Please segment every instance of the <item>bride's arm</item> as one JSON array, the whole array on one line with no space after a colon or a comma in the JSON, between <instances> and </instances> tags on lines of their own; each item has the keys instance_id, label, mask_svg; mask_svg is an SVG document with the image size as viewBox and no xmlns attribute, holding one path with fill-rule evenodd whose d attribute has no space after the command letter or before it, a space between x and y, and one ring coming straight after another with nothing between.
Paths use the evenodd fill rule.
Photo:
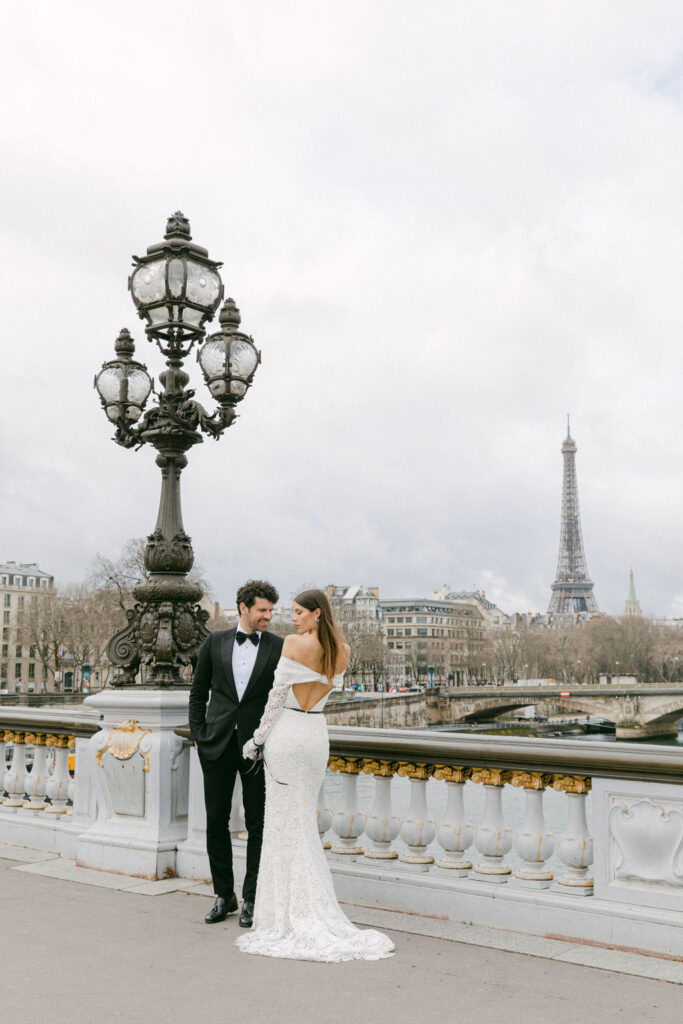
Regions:
<instances>
[{"instance_id":1,"label":"bride's arm","mask_svg":"<svg viewBox=\"0 0 683 1024\"><path fill-rule=\"evenodd\" d=\"M275 670L273 686L269 694L265 709L259 724L252 737L243 747L243 757L247 759L256 760L259 755L258 747L262 746L268 733L277 719L284 704L290 684L287 680L284 670L279 664Z\"/></svg>"}]
</instances>

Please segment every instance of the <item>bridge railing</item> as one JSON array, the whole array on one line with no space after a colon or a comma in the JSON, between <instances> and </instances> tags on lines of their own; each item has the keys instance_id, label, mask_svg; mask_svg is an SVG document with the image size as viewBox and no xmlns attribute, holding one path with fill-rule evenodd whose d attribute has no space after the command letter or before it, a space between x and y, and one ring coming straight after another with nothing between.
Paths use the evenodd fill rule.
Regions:
<instances>
[{"instance_id":1,"label":"bridge railing","mask_svg":"<svg viewBox=\"0 0 683 1024\"><path fill-rule=\"evenodd\" d=\"M663 746L331 726L329 770L319 799L318 828L341 899L413 914L430 914L518 931L594 940L683 957L683 749ZM107 769L97 760L99 715L86 709L46 711L0 708L0 772L9 748L11 755L1 783L0 840L75 857L79 842L107 813L97 775ZM201 768L186 727L177 728L175 763L184 758L190 771L175 769L183 785L184 828L174 841L173 871L194 879L209 879ZM127 771L140 774L140 785L151 789L154 749L130 756ZM231 822L238 877L244 861L244 831L236 795ZM68 755L76 755L71 775ZM520 793L525 807L519 815Z\"/></svg>"},{"instance_id":2,"label":"bridge railing","mask_svg":"<svg viewBox=\"0 0 683 1024\"><path fill-rule=\"evenodd\" d=\"M363 857L370 860L398 860L400 865L498 884L508 882L521 888L548 889L586 896L594 894L593 863L594 838L588 825L586 802L595 780L603 798L605 792L616 792L623 783L639 791L675 787L683 801L683 752L673 748L526 738L332 727L330 769L342 776L341 806L329 810L323 793L319 810L319 831L332 830L331 851L338 857ZM561 836L553 835L544 818L544 794L549 790L566 796L566 824ZM514 830L506 823L506 790L522 789L525 796L524 822ZM427 784L431 779L441 781L447 789L444 815L437 821L428 807ZM403 777L410 780L411 792L408 813L398 816L393 807L392 780ZM483 817L472 823L464 792L468 781L484 788ZM371 807L360 809L357 783L362 774L373 776L375 792ZM614 820L613 808L594 801L594 828L602 842L607 836L603 811ZM557 879L548 865L555 854L563 867ZM506 858L512 850L520 863L514 873ZM632 818L634 813L628 800L615 803Z\"/></svg>"},{"instance_id":3,"label":"bridge railing","mask_svg":"<svg viewBox=\"0 0 683 1024\"><path fill-rule=\"evenodd\" d=\"M79 765L82 761L89 738L99 730L99 716L80 707L65 706L63 710L33 709L26 707L7 708L3 705L0 709L0 843L4 842L71 855L75 849L75 836L81 826L72 819ZM90 774L85 770L81 775L89 784L81 789L82 797L89 788Z\"/></svg>"}]
</instances>

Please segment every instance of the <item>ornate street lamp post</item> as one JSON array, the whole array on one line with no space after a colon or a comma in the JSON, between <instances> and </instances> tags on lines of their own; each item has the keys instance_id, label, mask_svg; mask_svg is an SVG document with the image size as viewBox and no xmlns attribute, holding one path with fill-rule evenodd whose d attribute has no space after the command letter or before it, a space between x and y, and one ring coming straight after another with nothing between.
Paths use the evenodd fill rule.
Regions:
<instances>
[{"instance_id":1,"label":"ornate street lamp post","mask_svg":"<svg viewBox=\"0 0 683 1024\"><path fill-rule=\"evenodd\" d=\"M159 378L161 389L153 406L144 412L153 385L145 365L133 359L135 348L130 332L124 328L115 342L116 358L104 364L94 382L107 418L116 426L115 442L127 448L150 444L157 452L156 462L163 474L157 525L146 541L145 565L150 577L135 587L136 606L128 612L128 624L111 639L106 653L118 671L113 686L133 686L140 665L148 665L145 687L183 687L182 667L192 663L207 632L207 613L200 608L201 588L187 578L194 561L191 539L183 529L180 496L180 474L187 464L186 451L203 440L202 433L217 439L237 419L235 408L248 391L261 357L251 338L240 331L240 313L232 299L226 300L219 314L220 330L205 338L205 324L212 320L224 294L218 269L222 264L209 258L207 250L192 242L189 222L179 211L168 220L164 241L149 247L145 256L134 258L135 268L127 284L149 340L156 342L167 363ZM195 398L182 364L196 344L200 343L197 358L217 407L210 415Z\"/></svg>"}]
</instances>

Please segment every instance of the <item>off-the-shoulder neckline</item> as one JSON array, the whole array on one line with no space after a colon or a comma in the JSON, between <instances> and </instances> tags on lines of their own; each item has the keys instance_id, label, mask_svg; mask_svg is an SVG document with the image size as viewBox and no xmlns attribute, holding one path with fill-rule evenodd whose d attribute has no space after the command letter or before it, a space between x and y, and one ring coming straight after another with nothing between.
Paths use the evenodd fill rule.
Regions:
<instances>
[{"instance_id":1,"label":"off-the-shoulder neckline","mask_svg":"<svg viewBox=\"0 0 683 1024\"><path fill-rule=\"evenodd\" d=\"M290 658L286 656L282 655L280 660L288 661L292 664L299 666L299 667L308 671L319 677L324 678L323 674L312 669L311 667L304 664L295 659ZM337 678L344 675L344 670L340 673L336 673L333 678Z\"/></svg>"}]
</instances>

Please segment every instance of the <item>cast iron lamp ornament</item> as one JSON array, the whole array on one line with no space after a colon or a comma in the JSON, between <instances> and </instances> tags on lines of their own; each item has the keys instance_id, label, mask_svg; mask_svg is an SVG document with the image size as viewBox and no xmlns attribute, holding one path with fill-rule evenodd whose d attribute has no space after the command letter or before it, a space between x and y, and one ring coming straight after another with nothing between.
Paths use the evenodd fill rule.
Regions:
<instances>
[{"instance_id":1,"label":"cast iron lamp ornament","mask_svg":"<svg viewBox=\"0 0 683 1024\"><path fill-rule=\"evenodd\" d=\"M162 472L162 488L156 529L148 538L144 561L150 577L133 588L137 603L127 614L129 623L110 640L106 653L118 671L113 686L133 685L141 663L150 665L146 686L184 686L180 667L193 662L207 633L207 613L198 606L202 589L186 578L195 560L190 537L184 532L180 504L180 475L187 462L185 452L203 440L202 432L216 439L236 420L235 406L246 394L261 358L252 338L240 331L240 314L232 298L226 301L219 315L221 329L205 339L205 324L212 320L224 293L218 269L222 264L210 259L206 250L192 242L189 221L179 212L169 219L163 242L150 246L144 257L133 257L135 267L128 284L140 318L146 321L146 333L166 358L166 369L158 376L163 389L153 407L144 412L153 384L145 365L134 360L134 341L125 327L115 342L116 359L104 363L94 382L107 417L116 427L115 442L127 448L151 444L158 452L156 461ZM197 357L210 392L218 404L213 414L208 413L187 388L190 377L181 367L197 341L201 342Z\"/></svg>"}]
</instances>

